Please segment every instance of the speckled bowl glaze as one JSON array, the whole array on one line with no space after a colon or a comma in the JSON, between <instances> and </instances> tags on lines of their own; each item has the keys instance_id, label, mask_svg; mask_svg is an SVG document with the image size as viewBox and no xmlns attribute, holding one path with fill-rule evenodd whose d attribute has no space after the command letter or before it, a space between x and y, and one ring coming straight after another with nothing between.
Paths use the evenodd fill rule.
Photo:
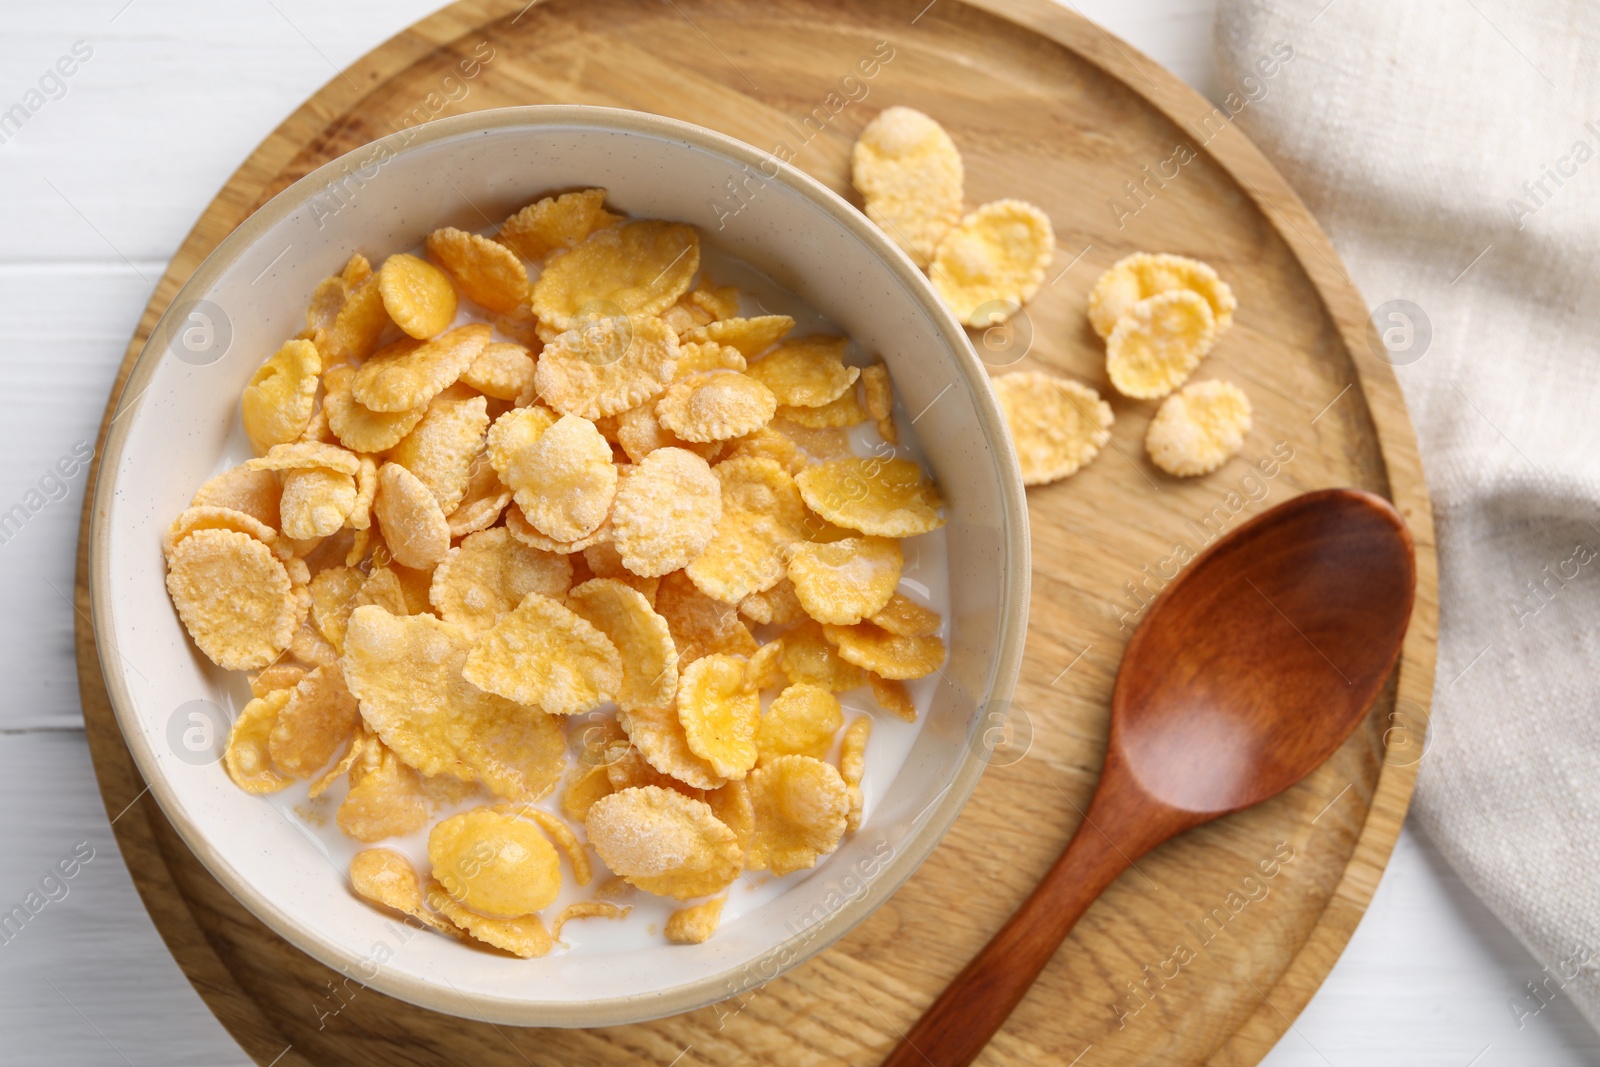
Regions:
<instances>
[{"instance_id":1,"label":"speckled bowl glaze","mask_svg":"<svg viewBox=\"0 0 1600 1067\"><path fill-rule=\"evenodd\" d=\"M1023 653L1030 571L1026 510L1017 464L985 373L962 330L915 267L854 208L810 177L741 142L682 122L635 112L573 106L505 109L441 120L384 138L312 172L264 206L218 246L175 297L132 370L105 447L91 531L92 605L108 689L129 748L168 819L211 872L268 926L323 963L387 994L442 1012L528 1026L590 1026L627 1023L683 1012L753 989L820 951L864 919L910 877L952 824L982 773L984 717L1010 697ZM573 951L524 962L411 931L354 896L317 841L270 805L235 788L217 762L224 737L194 749L209 708L234 706L239 686L194 652L166 596L159 535L239 441L237 397L258 363L300 329L308 293L358 248L372 254L409 247L439 225L478 230L548 191L602 185L620 211L694 223L705 240L764 272L885 359L947 504L952 641L922 727L899 774L880 789L865 825L805 879L700 944L591 955Z\"/></svg>"}]
</instances>

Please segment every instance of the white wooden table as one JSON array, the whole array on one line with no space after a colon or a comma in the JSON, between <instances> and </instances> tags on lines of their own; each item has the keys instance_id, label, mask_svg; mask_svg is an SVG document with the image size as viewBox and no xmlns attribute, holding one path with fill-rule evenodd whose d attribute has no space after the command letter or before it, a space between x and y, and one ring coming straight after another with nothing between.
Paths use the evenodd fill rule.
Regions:
<instances>
[{"instance_id":1,"label":"white wooden table","mask_svg":"<svg viewBox=\"0 0 1600 1067\"><path fill-rule=\"evenodd\" d=\"M0 672L8 691L0 710L0 912L21 901L63 857L93 855L17 936L0 944L0 1064L217 1065L248 1062L179 972L147 917L117 851L97 790L83 735L75 682L70 595L83 474L57 481L51 468L79 442L92 442L111 376L165 262L217 188L276 123L343 66L436 6L433 0L232 0L82 0L44 4L6 0L0 44L0 113L40 88L39 106L23 126L0 137L0 510L22 501L40 505L20 531L0 530ZM1419 833L1405 832L1366 919L1322 990L1266 1062L1272 1067L1405 1064L1409 1067L1555 1067L1600 1062L1600 1037L1561 999L1518 1027L1510 1005L1539 965L1464 887ZM1214 98L1219 90L1211 50L1212 0L1078 0L1077 6ZM70 78L49 77L61 56L75 56Z\"/></svg>"}]
</instances>

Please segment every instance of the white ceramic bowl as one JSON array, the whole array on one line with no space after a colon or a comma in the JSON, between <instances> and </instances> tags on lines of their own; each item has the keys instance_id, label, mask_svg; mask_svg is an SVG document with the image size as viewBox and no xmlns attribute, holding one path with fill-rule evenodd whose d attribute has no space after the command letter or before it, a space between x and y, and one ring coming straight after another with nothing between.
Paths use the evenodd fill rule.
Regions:
<instances>
[{"instance_id":1,"label":"white ceramic bowl","mask_svg":"<svg viewBox=\"0 0 1600 1067\"><path fill-rule=\"evenodd\" d=\"M747 991L826 947L867 916L909 877L950 827L982 771L984 715L1010 697L1023 653L1030 571L1025 502L1016 461L983 369L964 333L913 264L855 209L805 174L729 137L673 120L627 111L565 106L505 109L438 121L385 138L320 168L274 198L219 245L178 293L133 368L106 445L90 535L93 612L110 699L136 762L167 817L207 868L264 923L322 962L390 995L444 1012L521 1025L587 1026L625 1023L682 1012ZM894 781L879 784L867 822L811 875L698 946L661 945L619 954L560 953L529 962L469 949L438 936L404 937L404 927L354 896L318 843L269 803L238 790L215 761L224 738L193 749L208 706L232 704L240 686L193 650L166 596L159 535L226 455L240 449L237 397L258 362L301 327L307 295L355 249L376 256L413 245L439 225L478 230L549 190L602 185L623 212L693 222L709 243L765 272L885 359L947 504L952 640L922 728ZM729 181L747 190L743 208L730 212Z\"/></svg>"}]
</instances>

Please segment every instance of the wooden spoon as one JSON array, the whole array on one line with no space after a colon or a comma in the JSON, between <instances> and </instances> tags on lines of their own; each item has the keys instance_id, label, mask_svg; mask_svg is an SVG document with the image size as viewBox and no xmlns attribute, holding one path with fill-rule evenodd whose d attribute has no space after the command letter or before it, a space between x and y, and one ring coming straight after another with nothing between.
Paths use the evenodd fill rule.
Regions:
<instances>
[{"instance_id":1,"label":"wooden spoon","mask_svg":"<svg viewBox=\"0 0 1600 1067\"><path fill-rule=\"evenodd\" d=\"M1075 836L1031 896L933 1004L885 1061L885 1067L965 1067L996 1033L1089 905L1135 860L1178 833L1275 796L1306 776L1333 753L1361 721L1394 667L1411 614L1415 582L1414 545L1399 515L1387 501L1366 492L1335 488L1301 495L1251 520L1201 554L1163 591L1132 638L1119 668L1113 697L1109 744L1099 785Z\"/></svg>"}]
</instances>

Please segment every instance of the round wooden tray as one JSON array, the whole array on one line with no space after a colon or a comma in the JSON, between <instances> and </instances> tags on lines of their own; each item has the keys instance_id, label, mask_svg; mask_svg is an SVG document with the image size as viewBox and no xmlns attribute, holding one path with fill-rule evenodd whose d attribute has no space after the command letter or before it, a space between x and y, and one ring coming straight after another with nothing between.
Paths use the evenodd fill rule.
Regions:
<instances>
[{"instance_id":1,"label":"round wooden tray","mask_svg":"<svg viewBox=\"0 0 1600 1067\"><path fill-rule=\"evenodd\" d=\"M651 110L720 130L767 149L786 144L798 165L848 197L848 151L858 131L881 107L906 103L936 116L965 156L969 204L1015 195L1042 205L1055 223L1060 247L1047 284L1013 332L976 339L994 369L1048 368L1091 383L1112 400L1118 419L1107 453L1070 481L1029 492L1035 563L1032 627L1010 737L944 844L897 896L836 946L776 982L691 1014L625 1028L534 1032L426 1012L366 989L288 946L230 897L193 857L145 793L107 702L88 609L84 537L80 537L78 663L86 725L103 795L127 864L157 927L197 990L241 1045L261 1063L565 1064L874 1063L1024 896L1074 830L1097 778L1117 660L1140 607L1182 555L1262 509L1310 488L1350 484L1389 495L1406 517L1418 542L1418 603L1396 681L1355 736L1320 770L1281 798L1170 842L1121 879L1088 914L980 1062L987 1064L1256 1064L1326 976L1370 899L1409 804L1432 680L1437 625L1433 531L1413 435L1391 369L1371 352L1365 307L1324 236L1290 188L1222 113L1128 46L1048 0L825 0L633 2L629 0L464 0L416 24L333 79L255 150L200 218L146 307L107 407L162 309L207 253L262 202L320 164L392 130L443 114L515 104L578 102ZM1134 249L1203 256L1235 287L1241 311L1201 373L1240 382L1255 402L1255 426L1242 456L1209 477L1179 482L1146 461L1141 440L1154 405L1117 399L1104 378L1103 347L1083 318L1087 289L1103 268Z\"/></svg>"}]
</instances>

